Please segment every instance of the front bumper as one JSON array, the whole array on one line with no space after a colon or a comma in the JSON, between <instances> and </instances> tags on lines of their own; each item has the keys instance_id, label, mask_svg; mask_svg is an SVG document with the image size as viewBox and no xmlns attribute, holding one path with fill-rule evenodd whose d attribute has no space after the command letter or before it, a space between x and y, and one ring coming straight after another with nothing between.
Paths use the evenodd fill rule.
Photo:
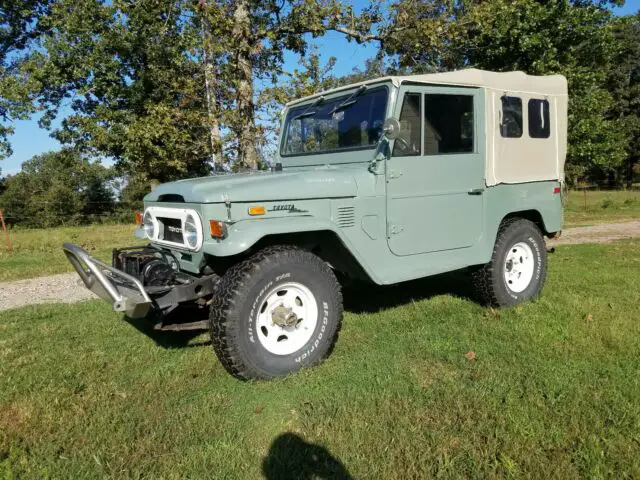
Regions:
<instances>
[{"instance_id":1,"label":"front bumper","mask_svg":"<svg viewBox=\"0 0 640 480\"><path fill-rule=\"evenodd\" d=\"M94 258L80 247L69 243L63 243L63 250L69 261L73 266L87 288L105 300L113 306L114 311L125 313L129 318L140 318L145 317L152 311L163 316L174 310L178 305L194 302L205 305L212 295L219 277L214 274L197 277L181 271L176 272L175 283L169 285L155 286L145 286L140 279ZM140 250L136 247L131 249L114 249L114 259L118 252ZM162 251L155 249L158 253Z\"/></svg>"},{"instance_id":2,"label":"front bumper","mask_svg":"<svg viewBox=\"0 0 640 480\"><path fill-rule=\"evenodd\" d=\"M80 247L69 243L63 243L63 249L66 257L73 266L87 288L100 297L112 304L114 311L125 313L129 318L138 318L145 317L152 307L153 302L140 280L126 273L116 269L93 257Z\"/></svg>"}]
</instances>

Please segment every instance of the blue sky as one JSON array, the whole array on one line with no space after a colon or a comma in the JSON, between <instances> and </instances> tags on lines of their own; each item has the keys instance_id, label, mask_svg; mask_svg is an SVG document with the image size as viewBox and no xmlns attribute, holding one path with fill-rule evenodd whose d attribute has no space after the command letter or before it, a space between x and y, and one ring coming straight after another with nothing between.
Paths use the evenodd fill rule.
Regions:
<instances>
[{"instance_id":1,"label":"blue sky","mask_svg":"<svg viewBox=\"0 0 640 480\"><path fill-rule=\"evenodd\" d=\"M15 133L10 139L14 152L12 156L0 162L0 169L3 175L17 173L22 163L34 155L59 148L60 144L49 136L49 132L38 127L37 118L14 123ZM325 60L334 55L337 59L335 74L340 75L350 73L354 67L363 67L365 60L374 56L376 52L376 45L361 46L354 42L350 43L345 40L343 35L336 33L330 33L320 39L316 39L315 43L321 56ZM631 0L626 2L624 7L615 10L618 15L632 14L640 10L640 0ZM285 65L285 69L292 70L297 66L298 58L294 55L287 55ZM357 0L353 3L358 7L367 2Z\"/></svg>"}]
</instances>

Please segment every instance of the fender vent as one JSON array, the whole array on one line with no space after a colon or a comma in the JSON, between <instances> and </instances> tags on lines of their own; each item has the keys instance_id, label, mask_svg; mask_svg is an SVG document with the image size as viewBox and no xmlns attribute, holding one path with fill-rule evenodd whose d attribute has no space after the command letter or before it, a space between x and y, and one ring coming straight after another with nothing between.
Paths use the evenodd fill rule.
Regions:
<instances>
[{"instance_id":1,"label":"fender vent","mask_svg":"<svg viewBox=\"0 0 640 480\"><path fill-rule=\"evenodd\" d=\"M336 223L339 227L343 228L352 227L355 225L355 211L354 207L350 206L345 206L343 207L338 207L336 210Z\"/></svg>"}]
</instances>

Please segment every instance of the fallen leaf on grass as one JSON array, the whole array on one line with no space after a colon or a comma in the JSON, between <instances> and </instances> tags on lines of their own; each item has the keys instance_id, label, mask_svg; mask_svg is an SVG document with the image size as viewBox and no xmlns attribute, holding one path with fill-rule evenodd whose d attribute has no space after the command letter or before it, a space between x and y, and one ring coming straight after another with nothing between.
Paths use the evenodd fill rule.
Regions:
<instances>
[{"instance_id":1,"label":"fallen leaf on grass","mask_svg":"<svg viewBox=\"0 0 640 480\"><path fill-rule=\"evenodd\" d=\"M255 413L258 414L262 413L262 412L264 409L264 407L260 406L255 409Z\"/></svg>"},{"instance_id":2,"label":"fallen leaf on grass","mask_svg":"<svg viewBox=\"0 0 640 480\"><path fill-rule=\"evenodd\" d=\"M464 355L468 360L472 361L476 360L476 355L474 351L469 351Z\"/></svg>"},{"instance_id":3,"label":"fallen leaf on grass","mask_svg":"<svg viewBox=\"0 0 640 480\"><path fill-rule=\"evenodd\" d=\"M491 308L487 309L484 315L486 319L500 319L500 311L490 307Z\"/></svg>"}]
</instances>

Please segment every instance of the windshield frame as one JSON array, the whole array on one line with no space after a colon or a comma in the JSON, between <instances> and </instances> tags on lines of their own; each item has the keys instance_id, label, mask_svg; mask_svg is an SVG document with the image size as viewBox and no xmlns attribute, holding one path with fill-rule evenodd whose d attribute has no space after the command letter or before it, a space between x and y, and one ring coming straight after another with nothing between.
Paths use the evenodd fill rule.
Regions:
<instances>
[{"instance_id":1,"label":"windshield frame","mask_svg":"<svg viewBox=\"0 0 640 480\"><path fill-rule=\"evenodd\" d=\"M286 110L282 123L278 152L279 157L285 159L314 156L331 155L361 151L372 150L376 148L377 142L362 146L337 148L319 151L292 153L284 153L290 122L294 120L293 112L297 110L303 112L321 97L325 97L324 102L316 108L320 108L330 102L336 102L338 105L354 94L361 85L356 85L350 89L341 90L332 94L319 92L317 96L313 97L302 103L293 105ZM367 95L381 90L385 90L386 96L383 122L388 116L391 103L391 91L390 84L386 83L372 83L367 85L367 89L355 98L357 101Z\"/></svg>"}]
</instances>

